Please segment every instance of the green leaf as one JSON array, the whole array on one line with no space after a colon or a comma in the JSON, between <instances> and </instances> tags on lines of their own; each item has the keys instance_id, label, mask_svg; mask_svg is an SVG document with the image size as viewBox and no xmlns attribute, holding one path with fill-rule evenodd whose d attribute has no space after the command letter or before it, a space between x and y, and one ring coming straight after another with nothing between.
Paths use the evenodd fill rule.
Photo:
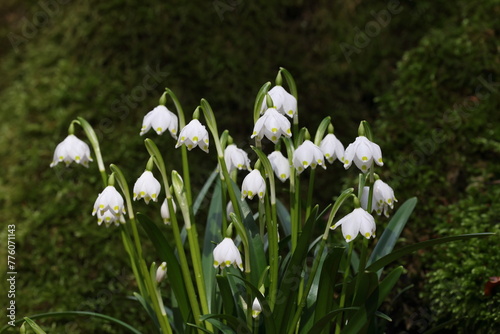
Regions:
<instances>
[{"instance_id":1,"label":"green leaf","mask_svg":"<svg viewBox=\"0 0 500 334\"><path fill-rule=\"evenodd\" d=\"M316 334L324 329L326 326L328 324L333 320L341 313L345 311L348 311L360 309L357 307L347 307L345 308L337 309L328 313L314 324L314 326L306 333L311 334ZM304 333L306 332L302 332L300 333Z\"/></svg>"},{"instance_id":2,"label":"green leaf","mask_svg":"<svg viewBox=\"0 0 500 334\"><path fill-rule=\"evenodd\" d=\"M207 217L203 244L202 259L202 266L204 274L207 297L210 306L214 300L215 288L215 282L216 270L213 265L213 251L215 246L214 243L218 243L222 240L221 231L222 213L222 201L221 188L220 179L217 179L216 184L213 190L209 210Z\"/></svg>"},{"instance_id":3,"label":"green leaf","mask_svg":"<svg viewBox=\"0 0 500 334\"><path fill-rule=\"evenodd\" d=\"M412 253L418 250L428 247L445 243L455 241L462 240L466 240L476 238L484 238L492 235L495 233L476 233L472 234L466 234L462 235L452 236L429 240L415 244L409 245L392 252L376 261L367 267L366 270L371 271L377 271L383 268L387 265L399 259L404 256Z\"/></svg>"},{"instance_id":4,"label":"green leaf","mask_svg":"<svg viewBox=\"0 0 500 334\"><path fill-rule=\"evenodd\" d=\"M41 329L34 321L27 317L22 318L24 319L33 330L36 334L46 334L46 332Z\"/></svg>"},{"instance_id":5,"label":"green leaf","mask_svg":"<svg viewBox=\"0 0 500 334\"><path fill-rule=\"evenodd\" d=\"M223 309L225 314L233 314L235 310L235 305L236 301L234 299L234 295L231 289L227 276L217 275L216 277L220 295L222 297L222 301Z\"/></svg>"},{"instance_id":6,"label":"green leaf","mask_svg":"<svg viewBox=\"0 0 500 334\"><path fill-rule=\"evenodd\" d=\"M55 312L43 313L29 316L28 318L32 320L37 319L56 317L81 316L92 317L100 319L105 320L118 325L124 328L133 333L137 334L141 334L141 332L124 322L116 318L98 313L85 311L64 311L60 312ZM0 333L11 327L10 324L0 328ZM15 324L18 324L26 320L24 319L19 319L15 321Z\"/></svg>"},{"instance_id":7,"label":"green leaf","mask_svg":"<svg viewBox=\"0 0 500 334\"><path fill-rule=\"evenodd\" d=\"M368 262L369 265L375 261L390 253L393 249L401 233L405 226L417 203L416 197L409 199L399 208L390 221L379 240L372 253ZM377 273L380 278L383 268Z\"/></svg>"},{"instance_id":8,"label":"green leaf","mask_svg":"<svg viewBox=\"0 0 500 334\"><path fill-rule=\"evenodd\" d=\"M403 272L405 270L400 266L391 271L387 276L373 291L366 300L363 306L350 317L347 318L348 322L342 332L344 334L359 334L363 327L371 321L375 313L386 297L389 294ZM371 274L375 276L375 272Z\"/></svg>"},{"instance_id":9,"label":"green leaf","mask_svg":"<svg viewBox=\"0 0 500 334\"><path fill-rule=\"evenodd\" d=\"M288 326L295 312L297 296L297 292L299 288L303 269L303 264L308 252L309 241L311 238L314 227L317 220L318 206L315 206L312 211L298 239L297 245L293 254L285 270L283 275L280 279L280 285L278 288L278 292L275 307L273 311L276 325L279 333L287 332Z\"/></svg>"},{"instance_id":10,"label":"green leaf","mask_svg":"<svg viewBox=\"0 0 500 334\"><path fill-rule=\"evenodd\" d=\"M168 277L172 287L172 290L176 297L184 322L188 322L191 314L191 311L182 273L180 265L173 249L168 242L161 230L157 227L155 223L146 216L138 212L137 218L141 224L140 224L147 234L154 246L160 259L168 263Z\"/></svg>"},{"instance_id":11,"label":"green leaf","mask_svg":"<svg viewBox=\"0 0 500 334\"><path fill-rule=\"evenodd\" d=\"M288 210L282 202L278 199L277 200L277 214L282 227L284 234L283 238L284 237L288 237L291 233L291 219L290 214Z\"/></svg>"},{"instance_id":12,"label":"green leaf","mask_svg":"<svg viewBox=\"0 0 500 334\"><path fill-rule=\"evenodd\" d=\"M254 118L254 123L258 120L260 116L261 108L262 104L271 85L271 83L270 82L266 82L260 89L256 95L256 99L254 105L254 114L253 112Z\"/></svg>"},{"instance_id":13,"label":"green leaf","mask_svg":"<svg viewBox=\"0 0 500 334\"><path fill-rule=\"evenodd\" d=\"M290 90L290 94L293 95L298 101L298 96L297 89L295 81L293 77L289 71L282 67L280 67L280 70L283 74L288 85Z\"/></svg>"},{"instance_id":14,"label":"green leaf","mask_svg":"<svg viewBox=\"0 0 500 334\"><path fill-rule=\"evenodd\" d=\"M207 314L209 315L204 315L200 317L200 320L205 321L210 321L210 319L220 319L225 320L230 327L231 328L237 333L240 334L252 334L251 330L248 327L245 321L242 320L231 315L223 314Z\"/></svg>"}]
</instances>

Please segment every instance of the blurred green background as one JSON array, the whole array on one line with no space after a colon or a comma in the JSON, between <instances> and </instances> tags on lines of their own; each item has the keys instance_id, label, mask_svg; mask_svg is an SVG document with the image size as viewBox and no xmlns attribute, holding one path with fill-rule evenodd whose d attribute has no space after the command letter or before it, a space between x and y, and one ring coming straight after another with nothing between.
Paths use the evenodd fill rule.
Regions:
<instances>
[{"instance_id":1,"label":"blurred green background","mask_svg":"<svg viewBox=\"0 0 500 334\"><path fill-rule=\"evenodd\" d=\"M280 65L290 70L298 85L301 124L314 133L323 116L331 116L337 137L347 146L355 137L359 121L367 119L383 151L385 164L380 174L393 187L400 202L417 195L419 204L401 239L401 245L440 236L472 232L499 231L500 199L500 0L471 1L306 1L220 0L208 1L58 0L26 1L5 0L0 3L0 70L0 157L2 165L0 196L2 215L1 246L7 241L6 225L16 224L17 318L37 313L62 310L88 310L119 317L148 333L148 322L137 303L127 298L136 288L119 235L111 228L98 227L90 211L101 184L95 163L87 170L78 166L49 168L55 146L65 137L70 120L82 115L94 126L100 138L105 162L122 166L131 183L143 170L148 156L139 133L143 116L156 105L164 87L170 87L178 96L188 116L204 96L213 106L221 129L228 128L239 146L249 150L253 100L262 83L273 81ZM451 245L407 257L407 272L398 289L413 285L385 308L395 321L387 325L387 333L421 333L444 321L459 319L446 330L451 333L494 332L499 326L500 293L485 297L482 289L490 276L500 276L499 235L484 240ZM120 333L120 329L89 318L47 319L39 323L51 333ZM317 174L332 187L317 187L316 200L324 205L346 185L351 186L355 171L345 172L339 164ZM191 152L195 193L199 190L216 163L199 150ZM174 167L179 165L171 137L152 135ZM6 268L6 247L0 247L0 273ZM156 215L156 208L137 205L141 211ZM7 303L6 295L1 294L2 310ZM159 261L151 250L148 261ZM6 279L1 280L0 287L6 291Z\"/></svg>"}]
</instances>

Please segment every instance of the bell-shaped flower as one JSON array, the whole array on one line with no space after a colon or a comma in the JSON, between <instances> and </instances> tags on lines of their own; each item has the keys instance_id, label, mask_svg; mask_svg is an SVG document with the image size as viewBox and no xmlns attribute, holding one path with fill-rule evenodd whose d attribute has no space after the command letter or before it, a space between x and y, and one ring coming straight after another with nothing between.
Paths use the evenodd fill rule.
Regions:
<instances>
[{"instance_id":1,"label":"bell-shaped flower","mask_svg":"<svg viewBox=\"0 0 500 334\"><path fill-rule=\"evenodd\" d=\"M253 199L256 194L262 201L266 191L266 183L259 170L254 169L244 178L241 189L242 199L246 197Z\"/></svg>"},{"instance_id":2,"label":"bell-shaped flower","mask_svg":"<svg viewBox=\"0 0 500 334\"><path fill-rule=\"evenodd\" d=\"M265 136L274 143L276 143L282 135L286 137L291 137L290 122L288 119L277 111L276 108L270 108L256 121L254 128L251 138L257 137L260 140Z\"/></svg>"},{"instance_id":3,"label":"bell-shaped flower","mask_svg":"<svg viewBox=\"0 0 500 334\"><path fill-rule=\"evenodd\" d=\"M282 182L286 181L289 178L290 174L290 164L287 158L283 156L283 154L279 151L275 151L268 155L268 158L275 174Z\"/></svg>"},{"instance_id":4,"label":"bell-shaped flower","mask_svg":"<svg viewBox=\"0 0 500 334\"><path fill-rule=\"evenodd\" d=\"M156 275L156 282L159 283L166 277L167 271L167 264L166 262L162 262L160 266L157 268Z\"/></svg>"},{"instance_id":5,"label":"bell-shaped flower","mask_svg":"<svg viewBox=\"0 0 500 334\"><path fill-rule=\"evenodd\" d=\"M309 140L305 140L294 152L293 157L293 164L299 174L303 172L307 167L311 166L312 169L315 169L317 165L319 165L326 169L323 159L324 155L320 148L313 143Z\"/></svg>"},{"instance_id":6,"label":"bell-shaped flower","mask_svg":"<svg viewBox=\"0 0 500 334\"><path fill-rule=\"evenodd\" d=\"M356 140L347 147L345 151L344 158L344 168L348 169L351 165L354 160L355 165L364 173L366 173L372 165L373 162L380 166L383 166L382 154L379 145L372 142L365 136L358 136Z\"/></svg>"},{"instance_id":7,"label":"bell-shaped flower","mask_svg":"<svg viewBox=\"0 0 500 334\"><path fill-rule=\"evenodd\" d=\"M101 225L103 220L108 227L111 223L115 223L115 225L119 225L119 223L125 223L124 219L123 214L125 214L124 201L122 197L119 193L114 186L107 186L98 196L94 204L92 215L97 215L98 220L98 224Z\"/></svg>"},{"instance_id":8,"label":"bell-shaped flower","mask_svg":"<svg viewBox=\"0 0 500 334\"><path fill-rule=\"evenodd\" d=\"M198 119L194 119L182 129L180 133L179 138L175 147L177 148L184 144L190 151L198 145L204 152L208 153L209 142L209 138L208 133L205 126L200 123Z\"/></svg>"},{"instance_id":9,"label":"bell-shaped flower","mask_svg":"<svg viewBox=\"0 0 500 334\"><path fill-rule=\"evenodd\" d=\"M142 125L140 135L144 135L146 133L152 128L159 136L168 129L171 135L175 139L177 139L178 123L178 117L172 112L162 105L159 105L145 115Z\"/></svg>"},{"instance_id":10,"label":"bell-shaped flower","mask_svg":"<svg viewBox=\"0 0 500 334\"><path fill-rule=\"evenodd\" d=\"M93 161L90 155L90 149L88 145L83 141L79 139L74 135L70 134L60 143L57 146L55 150L52 163L51 162L50 167L54 167L56 165L60 162L64 161L67 167L72 162L88 167L89 161Z\"/></svg>"},{"instance_id":11,"label":"bell-shaped flower","mask_svg":"<svg viewBox=\"0 0 500 334\"><path fill-rule=\"evenodd\" d=\"M163 220L164 224L170 224L171 218L170 209L169 211L168 203L167 199L165 199L161 207L161 216ZM172 205L175 213L177 209L175 202L175 201L172 200Z\"/></svg>"},{"instance_id":12,"label":"bell-shaped flower","mask_svg":"<svg viewBox=\"0 0 500 334\"><path fill-rule=\"evenodd\" d=\"M233 144L227 146L224 152L224 158L228 172L232 172L235 169L241 170L244 169L250 170L250 160L247 153L244 150L237 148L237 146Z\"/></svg>"},{"instance_id":13,"label":"bell-shaped flower","mask_svg":"<svg viewBox=\"0 0 500 334\"><path fill-rule=\"evenodd\" d=\"M342 143L338 140L334 134L327 134L323 139L320 144L320 148L324 155L326 159L329 163L333 163L337 159L343 162L344 156L344 147Z\"/></svg>"},{"instance_id":14,"label":"bell-shaped flower","mask_svg":"<svg viewBox=\"0 0 500 334\"><path fill-rule=\"evenodd\" d=\"M151 171L146 170L137 180L134 185L133 192L133 199L135 200L139 199L144 198L145 202L148 204L151 199L156 202L161 189L161 186L159 182L153 175Z\"/></svg>"},{"instance_id":15,"label":"bell-shaped flower","mask_svg":"<svg viewBox=\"0 0 500 334\"><path fill-rule=\"evenodd\" d=\"M231 238L225 237L223 241L216 246L213 252L214 264L215 269L218 267L223 268L232 264L236 267L243 271L243 266L241 257L240 253L238 249Z\"/></svg>"},{"instance_id":16,"label":"bell-shaped flower","mask_svg":"<svg viewBox=\"0 0 500 334\"><path fill-rule=\"evenodd\" d=\"M388 217L389 215L388 211L394 207L394 202L397 202L397 199L395 198L393 189L386 183L379 179L374 182L373 196L374 204L377 204L374 208L379 216L383 211L385 216Z\"/></svg>"},{"instance_id":17,"label":"bell-shaped flower","mask_svg":"<svg viewBox=\"0 0 500 334\"><path fill-rule=\"evenodd\" d=\"M257 318L262 311L262 308L260 303L258 299L256 298L255 298L252 305L252 316L253 318Z\"/></svg>"},{"instance_id":18,"label":"bell-shaped flower","mask_svg":"<svg viewBox=\"0 0 500 334\"><path fill-rule=\"evenodd\" d=\"M273 102L273 107L277 109L278 112L289 117L293 117L297 112L297 102L296 98L285 90L282 86L278 85L269 90L268 93L271 98ZM264 99L262 106L262 113L268 108L266 99Z\"/></svg>"},{"instance_id":19,"label":"bell-shaped flower","mask_svg":"<svg viewBox=\"0 0 500 334\"><path fill-rule=\"evenodd\" d=\"M371 237L375 237L375 232L376 228L375 221L372 215L362 208L355 208L352 212L341 219L330 229L334 229L341 225L342 227L342 232L346 242L350 242L356 238L358 233L362 234L362 235L368 239Z\"/></svg>"}]
</instances>

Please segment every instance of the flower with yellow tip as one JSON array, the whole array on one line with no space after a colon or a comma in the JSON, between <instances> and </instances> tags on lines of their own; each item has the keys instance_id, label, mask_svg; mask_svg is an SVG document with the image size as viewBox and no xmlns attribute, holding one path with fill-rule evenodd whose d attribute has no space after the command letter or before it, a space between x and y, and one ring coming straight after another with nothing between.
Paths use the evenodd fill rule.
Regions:
<instances>
[{"instance_id":1,"label":"flower with yellow tip","mask_svg":"<svg viewBox=\"0 0 500 334\"><path fill-rule=\"evenodd\" d=\"M67 167L72 163L70 162L75 162L84 166L88 168L89 161L93 161L90 155L90 149L88 145L83 141L79 139L74 135L70 134L60 143L57 146L55 150L52 163L51 162L50 167L54 167L56 165L60 162L64 161Z\"/></svg>"},{"instance_id":2,"label":"flower with yellow tip","mask_svg":"<svg viewBox=\"0 0 500 334\"><path fill-rule=\"evenodd\" d=\"M241 189L242 199L246 197L253 199L256 194L262 201L266 191L266 184L264 179L258 169L254 169L244 178Z\"/></svg>"},{"instance_id":3,"label":"flower with yellow tip","mask_svg":"<svg viewBox=\"0 0 500 334\"><path fill-rule=\"evenodd\" d=\"M208 154L209 138L208 133L205 126L200 123L198 119L194 119L181 130L177 143L175 147L177 148L184 144L190 151L197 146Z\"/></svg>"},{"instance_id":4,"label":"flower with yellow tip","mask_svg":"<svg viewBox=\"0 0 500 334\"><path fill-rule=\"evenodd\" d=\"M159 136L168 129L171 135L175 139L177 139L178 123L178 117L174 113L169 110L163 105L159 105L145 115L142 125L140 134L141 136L148 132L152 128Z\"/></svg>"},{"instance_id":5,"label":"flower with yellow tip","mask_svg":"<svg viewBox=\"0 0 500 334\"><path fill-rule=\"evenodd\" d=\"M330 133L325 136L321 142L319 146L325 157L327 161L331 164L337 159L343 162L344 156L344 152L345 152L343 144L338 140L334 134Z\"/></svg>"},{"instance_id":6,"label":"flower with yellow tip","mask_svg":"<svg viewBox=\"0 0 500 334\"><path fill-rule=\"evenodd\" d=\"M276 108L268 108L263 115L259 118L255 124L253 132L251 138L257 137L260 141L264 136L276 144L282 135L289 138L292 135L290 127L290 121L283 115L278 112Z\"/></svg>"},{"instance_id":7,"label":"flower with yellow tip","mask_svg":"<svg viewBox=\"0 0 500 334\"><path fill-rule=\"evenodd\" d=\"M348 146L345 151L344 158L344 168L347 169L351 166L352 162L364 173L367 172L374 162L379 166L383 166L382 154L379 145L374 143L364 136L358 136L355 141Z\"/></svg>"},{"instance_id":8,"label":"flower with yellow tip","mask_svg":"<svg viewBox=\"0 0 500 334\"><path fill-rule=\"evenodd\" d=\"M236 267L243 271L243 265L240 253L238 249L231 238L225 237L222 242L217 245L213 251L214 263L213 264L216 269L218 267L223 268L232 264Z\"/></svg>"},{"instance_id":9,"label":"flower with yellow tip","mask_svg":"<svg viewBox=\"0 0 500 334\"><path fill-rule=\"evenodd\" d=\"M231 144L226 147L224 151L224 158L228 172L232 172L235 169L241 170L244 169L250 170L250 160L247 153L243 150L238 148L235 144Z\"/></svg>"},{"instance_id":10,"label":"flower with yellow tip","mask_svg":"<svg viewBox=\"0 0 500 334\"><path fill-rule=\"evenodd\" d=\"M287 158L283 156L283 154L279 151L275 151L268 155L268 157L269 161L274 172L277 177L283 182L284 182L289 178L290 174L290 164Z\"/></svg>"},{"instance_id":11,"label":"flower with yellow tip","mask_svg":"<svg viewBox=\"0 0 500 334\"><path fill-rule=\"evenodd\" d=\"M273 107L281 114L286 115L291 118L297 113L297 101L295 97L289 93L281 86L277 85L267 92L271 98L273 102ZM262 104L262 113L267 109L267 102L265 98Z\"/></svg>"},{"instance_id":12,"label":"flower with yellow tip","mask_svg":"<svg viewBox=\"0 0 500 334\"><path fill-rule=\"evenodd\" d=\"M165 224L169 225L171 220L171 216L169 208L167 199L165 199L162 205L160 210L161 212L161 216L163 220L164 224ZM175 213L177 209L175 202L175 201L172 200L172 205Z\"/></svg>"},{"instance_id":13,"label":"flower with yellow tip","mask_svg":"<svg viewBox=\"0 0 500 334\"><path fill-rule=\"evenodd\" d=\"M146 170L137 180L134 185L133 192L133 199L136 200L143 198L148 205L151 199L156 202L158 200L158 196L160 192L161 188L160 182L154 177L151 171Z\"/></svg>"},{"instance_id":14,"label":"flower with yellow tip","mask_svg":"<svg viewBox=\"0 0 500 334\"><path fill-rule=\"evenodd\" d=\"M293 155L293 164L299 174L303 172L309 166L314 170L318 164L319 165L326 169L323 159L324 155L320 148L313 143L309 140L305 140L295 151Z\"/></svg>"},{"instance_id":15,"label":"flower with yellow tip","mask_svg":"<svg viewBox=\"0 0 500 334\"><path fill-rule=\"evenodd\" d=\"M368 239L371 237L375 237L375 233L376 229L375 221L372 215L362 208L355 208L352 212L341 219L334 225L330 227L332 230L338 227L338 226L342 226L342 232L346 242L350 242L356 238L358 233L359 233Z\"/></svg>"},{"instance_id":16,"label":"flower with yellow tip","mask_svg":"<svg viewBox=\"0 0 500 334\"><path fill-rule=\"evenodd\" d=\"M125 212L124 202L123 198L114 186L110 185L105 188L98 196L94 204L92 215L97 215L98 221L98 225L101 225L104 221L107 227L112 223L115 223L115 225L119 225L119 223L125 223L123 215Z\"/></svg>"}]
</instances>

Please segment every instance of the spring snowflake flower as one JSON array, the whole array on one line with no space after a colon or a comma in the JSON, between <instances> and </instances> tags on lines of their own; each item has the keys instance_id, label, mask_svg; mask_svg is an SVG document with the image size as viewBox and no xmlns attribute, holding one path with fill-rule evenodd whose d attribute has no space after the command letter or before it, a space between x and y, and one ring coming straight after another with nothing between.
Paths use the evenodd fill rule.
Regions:
<instances>
[{"instance_id":1,"label":"spring snowflake flower","mask_svg":"<svg viewBox=\"0 0 500 334\"><path fill-rule=\"evenodd\" d=\"M198 146L204 151L208 154L209 138L208 133L205 126L200 123L197 119L194 119L182 129L180 133L179 138L175 147L177 148L184 144L190 150Z\"/></svg>"},{"instance_id":2,"label":"spring snowflake flower","mask_svg":"<svg viewBox=\"0 0 500 334\"><path fill-rule=\"evenodd\" d=\"M84 166L88 168L89 161L93 161L90 155L90 149L88 145L83 141L78 138L72 134L70 134L60 143L57 146L55 150L52 163L51 162L50 167L54 167L56 165L60 162L64 161L67 167L72 163L70 162L75 162Z\"/></svg>"},{"instance_id":3,"label":"spring snowflake flower","mask_svg":"<svg viewBox=\"0 0 500 334\"><path fill-rule=\"evenodd\" d=\"M271 98L273 102L273 107L277 109L278 112L291 118L297 113L297 101L295 97L289 93L281 86L276 86L271 89L268 93ZM265 98L262 105L262 113L267 109L267 102Z\"/></svg>"},{"instance_id":4,"label":"spring snowflake flower","mask_svg":"<svg viewBox=\"0 0 500 334\"><path fill-rule=\"evenodd\" d=\"M364 136L358 136L356 140L347 147L345 151L344 158L344 168L348 169L351 165L354 160L355 165L364 173L368 171L374 161L378 166L383 166L382 154L379 145L372 142Z\"/></svg>"},{"instance_id":5,"label":"spring snowflake flower","mask_svg":"<svg viewBox=\"0 0 500 334\"><path fill-rule=\"evenodd\" d=\"M290 165L288 159L285 157L283 155L280 151L275 151L268 155L268 158L275 174L282 182L286 181L289 178L290 174Z\"/></svg>"},{"instance_id":6,"label":"spring snowflake flower","mask_svg":"<svg viewBox=\"0 0 500 334\"><path fill-rule=\"evenodd\" d=\"M246 197L252 199L257 194L262 201L266 191L266 183L259 170L255 169L249 173L244 179L241 187L242 199Z\"/></svg>"},{"instance_id":7,"label":"spring snowflake flower","mask_svg":"<svg viewBox=\"0 0 500 334\"><path fill-rule=\"evenodd\" d=\"M253 132L251 138L257 137L260 140L265 136L274 143L277 143L282 134L286 137L291 137L290 123L288 119L277 111L276 108L270 108L266 110L263 116L260 117L255 124Z\"/></svg>"},{"instance_id":8,"label":"spring snowflake flower","mask_svg":"<svg viewBox=\"0 0 500 334\"><path fill-rule=\"evenodd\" d=\"M159 182L153 175L154 174L150 171L147 170L139 177L134 185L133 192L133 199L135 200L143 198L148 205L151 199L156 202L161 189L161 186Z\"/></svg>"},{"instance_id":9,"label":"spring snowflake flower","mask_svg":"<svg viewBox=\"0 0 500 334\"><path fill-rule=\"evenodd\" d=\"M152 127L154 131L156 131L159 136L168 129L171 135L175 139L177 139L178 123L178 117L172 112L162 105L159 105L145 115L141 129L140 135L143 135L148 132Z\"/></svg>"},{"instance_id":10,"label":"spring snowflake flower","mask_svg":"<svg viewBox=\"0 0 500 334\"><path fill-rule=\"evenodd\" d=\"M156 282L159 283L164 279L167 273L167 264L166 262L162 262L160 266L157 268L156 275Z\"/></svg>"},{"instance_id":11,"label":"spring snowflake flower","mask_svg":"<svg viewBox=\"0 0 500 334\"><path fill-rule=\"evenodd\" d=\"M262 308L260 303L258 299L256 298L255 298L252 305L252 316L253 318L257 318L260 313L262 312Z\"/></svg>"},{"instance_id":12,"label":"spring snowflake flower","mask_svg":"<svg viewBox=\"0 0 500 334\"><path fill-rule=\"evenodd\" d=\"M114 186L107 186L98 196L94 204L92 215L97 215L98 221L98 225L101 225L104 220L107 227L112 223L115 223L115 225L119 225L119 223L125 223L124 219L123 214L125 214L124 201L122 197L119 193Z\"/></svg>"},{"instance_id":13,"label":"spring snowflake flower","mask_svg":"<svg viewBox=\"0 0 500 334\"><path fill-rule=\"evenodd\" d=\"M247 153L244 150L237 148L237 146L233 144L227 146L224 152L224 157L226 165L228 172L232 172L236 168L239 170L245 169L250 170L250 160Z\"/></svg>"},{"instance_id":14,"label":"spring snowflake flower","mask_svg":"<svg viewBox=\"0 0 500 334\"><path fill-rule=\"evenodd\" d=\"M341 225L342 227L342 232L346 242L350 242L356 238L358 233L362 234L362 235L368 239L371 237L375 237L375 232L376 228L375 221L372 215L362 208L355 208L352 212L341 219L330 229L334 229Z\"/></svg>"},{"instance_id":15,"label":"spring snowflake flower","mask_svg":"<svg viewBox=\"0 0 500 334\"><path fill-rule=\"evenodd\" d=\"M171 217L170 212L168 205L167 199L165 199L161 207L161 216L165 224L170 224ZM175 213L177 209L175 202L176 201L172 201L172 205Z\"/></svg>"},{"instance_id":16,"label":"spring snowflake flower","mask_svg":"<svg viewBox=\"0 0 500 334\"><path fill-rule=\"evenodd\" d=\"M386 217L389 217L389 208L393 210L394 204L398 200L395 198L393 189L389 185L384 182L380 180L376 180L373 186L372 207L372 211L375 211L379 216L383 212ZM368 206L369 187L364 187L363 193L361 199L360 198L361 206L366 210Z\"/></svg>"},{"instance_id":17,"label":"spring snowflake flower","mask_svg":"<svg viewBox=\"0 0 500 334\"><path fill-rule=\"evenodd\" d=\"M240 253L238 249L231 238L226 237L223 241L216 246L213 252L214 264L215 269L218 267L223 268L232 264L236 267L243 271L243 266L241 257Z\"/></svg>"},{"instance_id":18,"label":"spring snowflake flower","mask_svg":"<svg viewBox=\"0 0 500 334\"><path fill-rule=\"evenodd\" d=\"M315 169L317 165L319 165L326 169L323 159L324 155L320 148L313 143L309 140L305 140L295 151L293 155L293 163L299 174L303 172L307 167L311 166L312 169Z\"/></svg>"},{"instance_id":19,"label":"spring snowflake flower","mask_svg":"<svg viewBox=\"0 0 500 334\"><path fill-rule=\"evenodd\" d=\"M344 147L342 143L338 140L334 134L327 134L321 142L319 146L325 157L329 163L333 163L337 159L343 162L344 156Z\"/></svg>"}]
</instances>

